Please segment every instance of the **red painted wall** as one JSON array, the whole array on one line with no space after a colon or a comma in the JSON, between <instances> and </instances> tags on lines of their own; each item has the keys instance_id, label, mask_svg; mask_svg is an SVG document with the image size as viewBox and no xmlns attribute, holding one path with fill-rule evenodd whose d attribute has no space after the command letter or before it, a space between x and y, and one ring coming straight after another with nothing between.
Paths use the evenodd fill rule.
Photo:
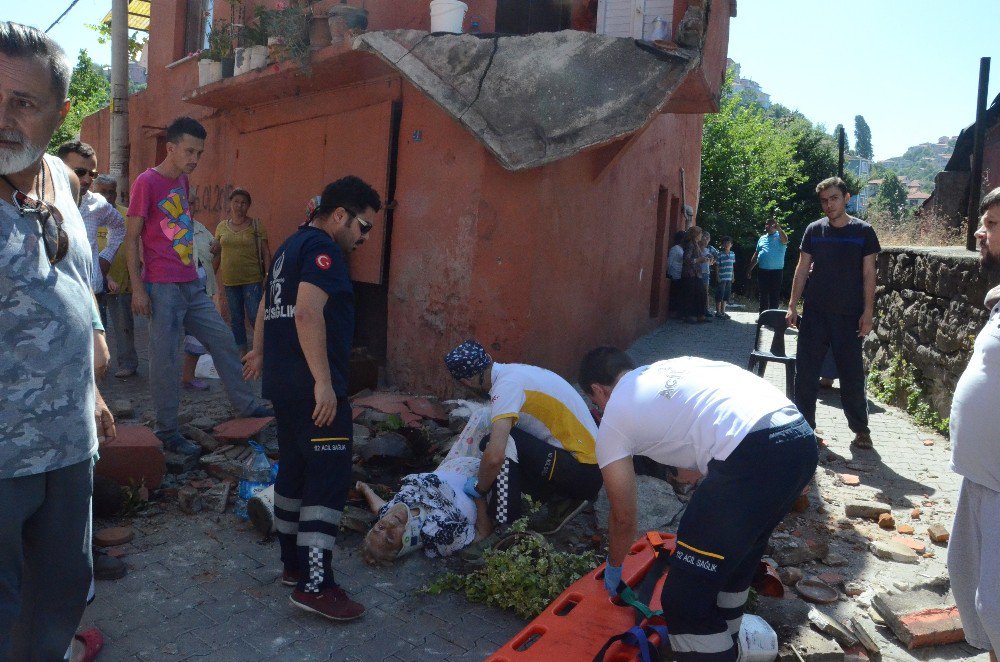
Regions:
<instances>
[{"instance_id":1,"label":"red painted wall","mask_svg":"<svg viewBox=\"0 0 1000 662\"><path fill-rule=\"evenodd\" d=\"M661 185L680 197L679 167L688 173L687 201L694 203L700 164L702 115L663 115L607 170L607 153L597 150L527 172L510 173L502 169L473 138L420 93L408 85L404 87L404 109L399 160L399 183L389 280L390 379L423 391L440 392L451 387L440 358L449 348L470 336L491 348L498 360L537 363L572 378L581 354L600 342L624 345L665 320L667 288L661 287L660 315L649 318L651 279L665 276L654 271L657 202Z\"/></svg>"},{"instance_id":2,"label":"red painted wall","mask_svg":"<svg viewBox=\"0 0 1000 662\"><path fill-rule=\"evenodd\" d=\"M130 98L130 179L157 162L158 140L173 117L186 114L201 120L210 133L204 158L191 178L193 216L211 228L228 213L227 193L234 186L246 186L255 197L251 213L263 218L275 247L292 232L302 216L306 199L328 181L353 171L371 181L384 196L389 154L388 110L394 100L402 103L395 213L388 277L388 375L391 382L420 391L446 395L454 389L440 359L449 348L469 337L479 338L502 361L521 361L545 366L573 379L581 354L597 344L625 345L663 322L666 314L665 255L672 235L680 223L680 200L697 207L703 115L660 114L641 135L518 174L505 171L475 138L415 88L394 74L251 108L217 110L180 101L197 86L197 62L177 61L180 0L158 0L152 7L158 38L151 43L149 89ZM371 240L352 257L352 276L359 280L378 283L384 258L379 235L385 228L382 214ZM107 164L108 115L106 110L85 120L82 137L96 146L101 163ZM709 41L716 63L706 63L706 83L724 63L726 39ZM662 261L656 270L657 208L662 196L669 213L659 252ZM717 0L709 28L728 31L728 0ZM383 4L367 2L376 28ZM682 193L679 172L685 169L687 190ZM650 317L652 296L659 311ZM660 281L659 293L653 291L653 278Z\"/></svg>"}]
</instances>

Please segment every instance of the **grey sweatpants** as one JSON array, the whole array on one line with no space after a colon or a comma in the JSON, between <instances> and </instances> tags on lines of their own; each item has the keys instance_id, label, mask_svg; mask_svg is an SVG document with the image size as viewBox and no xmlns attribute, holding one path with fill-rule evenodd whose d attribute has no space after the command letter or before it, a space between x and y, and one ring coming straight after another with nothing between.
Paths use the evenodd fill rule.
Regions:
<instances>
[{"instance_id":1,"label":"grey sweatpants","mask_svg":"<svg viewBox=\"0 0 1000 662\"><path fill-rule=\"evenodd\" d=\"M0 633L0 660L47 661L63 659L85 607L92 574L91 537L91 508L93 460L89 459L60 469L24 477L0 479Z\"/></svg>"},{"instance_id":2,"label":"grey sweatpants","mask_svg":"<svg viewBox=\"0 0 1000 662\"><path fill-rule=\"evenodd\" d=\"M963 478L954 522L948 546L947 560L952 589L964 629L966 641L973 646L985 650L1000 651L1000 525L1000 493Z\"/></svg>"}]
</instances>

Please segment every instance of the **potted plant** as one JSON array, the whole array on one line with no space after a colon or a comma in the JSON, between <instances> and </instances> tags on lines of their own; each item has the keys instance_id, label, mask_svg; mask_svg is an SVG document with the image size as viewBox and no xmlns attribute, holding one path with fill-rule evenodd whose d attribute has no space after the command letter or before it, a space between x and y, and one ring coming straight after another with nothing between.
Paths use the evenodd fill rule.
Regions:
<instances>
[{"instance_id":1,"label":"potted plant","mask_svg":"<svg viewBox=\"0 0 1000 662\"><path fill-rule=\"evenodd\" d=\"M365 32L368 25L368 13L366 9L346 4L346 0L341 0L341 4L332 6L328 11L328 19L330 36L332 44L339 44L352 41L354 37Z\"/></svg>"},{"instance_id":2,"label":"potted plant","mask_svg":"<svg viewBox=\"0 0 1000 662\"><path fill-rule=\"evenodd\" d=\"M222 77L232 77L234 69L234 61L232 27L232 23L227 21L219 21L214 23L208 35L209 51L211 58L217 60L221 63Z\"/></svg>"},{"instance_id":3,"label":"potted plant","mask_svg":"<svg viewBox=\"0 0 1000 662\"><path fill-rule=\"evenodd\" d=\"M268 62L272 63L287 59L295 60L304 69L308 71L309 63L309 12L298 7L281 5L276 9L264 9L258 6L255 11L259 25L266 35L269 53Z\"/></svg>"},{"instance_id":4,"label":"potted plant","mask_svg":"<svg viewBox=\"0 0 1000 662\"><path fill-rule=\"evenodd\" d=\"M199 86L204 86L222 79L222 63L216 58L210 48L200 52L198 63Z\"/></svg>"},{"instance_id":5,"label":"potted plant","mask_svg":"<svg viewBox=\"0 0 1000 662\"><path fill-rule=\"evenodd\" d=\"M240 46L234 49L234 53L236 62L234 74L238 75L266 66L268 54L267 42L268 37L258 20L242 27L239 38Z\"/></svg>"}]
</instances>

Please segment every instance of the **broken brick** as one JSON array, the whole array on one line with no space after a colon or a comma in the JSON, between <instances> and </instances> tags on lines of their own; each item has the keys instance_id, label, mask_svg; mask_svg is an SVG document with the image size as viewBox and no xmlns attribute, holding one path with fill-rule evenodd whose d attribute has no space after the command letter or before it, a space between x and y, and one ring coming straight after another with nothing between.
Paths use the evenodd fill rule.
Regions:
<instances>
[{"instance_id":1,"label":"broken brick","mask_svg":"<svg viewBox=\"0 0 1000 662\"><path fill-rule=\"evenodd\" d=\"M93 544L99 547L116 547L129 543L134 537L134 531L129 527L109 527L97 530L93 534Z\"/></svg>"},{"instance_id":2,"label":"broken brick","mask_svg":"<svg viewBox=\"0 0 1000 662\"><path fill-rule=\"evenodd\" d=\"M923 511L919 508L913 508L910 514L912 520L913 519L919 519Z\"/></svg>"},{"instance_id":3,"label":"broken brick","mask_svg":"<svg viewBox=\"0 0 1000 662\"><path fill-rule=\"evenodd\" d=\"M368 396L354 399L351 404L355 406L367 407L388 414L400 414L402 410L407 410L406 401L410 396L396 393L378 392Z\"/></svg>"},{"instance_id":4,"label":"broken brick","mask_svg":"<svg viewBox=\"0 0 1000 662\"><path fill-rule=\"evenodd\" d=\"M100 457L94 469L96 475L108 478L123 486L143 484L150 489L155 489L160 486L166 473L166 462L161 442L151 430L144 426L118 426L116 438L101 444Z\"/></svg>"},{"instance_id":5,"label":"broken brick","mask_svg":"<svg viewBox=\"0 0 1000 662\"><path fill-rule=\"evenodd\" d=\"M898 536L891 539L893 540L891 541L905 545L918 554L923 554L926 549L926 545L921 541L910 538Z\"/></svg>"},{"instance_id":6,"label":"broken brick","mask_svg":"<svg viewBox=\"0 0 1000 662\"><path fill-rule=\"evenodd\" d=\"M872 606L905 646L910 649L958 642L964 639L964 633L957 609L953 603L946 601L938 594L928 590L915 590L902 593L891 594L877 594L873 597Z\"/></svg>"},{"instance_id":7,"label":"broken brick","mask_svg":"<svg viewBox=\"0 0 1000 662\"><path fill-rule=\"evenodd\" d=\"M821 573L816 577L825 583L835 587L840 585L844 583L844 579L841 575L834 573Z\"/></svg>"},{"instance_id":8,"label":"broken brick","mask_svg":"<svg viewBox=\"0 0 1000 662\"><path fill-rule=\"evenodd\" d=\"M897 531L902 534L913 534L915 530L913 526L908 524L901 524L897 527Z\"/></svg>"},{"instance_id":9,"label":"broken brick","mask_svg":"<svg viewBox=\"0 0 1000 662\"><path fill-rule=\"evenodd\" d=\"M935 442L931 439L927 439L923 441L923 445L929 447L929 446L933 446Z\"/></svg>"},{"instance_id":10,"label":"broken brick","mask_svg":"<svg viewBox=\"0 0 1000 662\"><path fill-rule=\"evenodd\" d=\"M908 614L899 619L900 625L907 633L907 638L900 637L909 649L925 646L939 645L953 643L964 640L964 633L957 607L927 609Z\"/></svg>"},{"instance_id":11,"label":"broken brick","mask_svg":"<svg viewBox=\"0 0 1000 662\"><path fill-rule=\"evenodd\" d=\"M895 521L891 513L884 513L878 516L878 523L881 528L886 529L893 529L895 526Z\"/></svg>"},{"instance_id":12,"label":"broken brick","mask_svg":"<svg viewBox=\"0 0 1000 662\"><path fill-rule=\"evenodd\" d=\"M852 486L856 486L860 484L860 479L858 475L843 473L845 474L839 474L838 477L841 483L845 485Z\"/></svg>"},{"instance_id":13,"label":"broken brick","mask_svg":"<svg viewBox=\"0 0 1000 662\"><path fill-rule=\"evenodd\" d=\"M255 437L274 420L274 417L250 417L233 419L219 424L213 430L213 436L219 441L224 443L239 442L245 442Z\"/></svg>"},{"instance_id":14,"label":"broken brick","mask_svg":"<svg viewBox=\"0 0 1000 662\"><path fill-rule=\"evenodd\" d=\"M441 423L448 423L448 415L444 408L439 404L425 398L407 398L405 403L413 413L423 418L431 419Z\"/></svg>"},{"instance_id":15,"label":"broken brick","mask_svg":"<svg viewBox=\"0 0 1000 662\"><path fill-rule=\"evenodd\" d=\"M936 543L943 543L948 541L950 537L950 533L944 526L937 524L933 524L928 527L928 534L931 540Z\"/></svg>"}]
</instances>

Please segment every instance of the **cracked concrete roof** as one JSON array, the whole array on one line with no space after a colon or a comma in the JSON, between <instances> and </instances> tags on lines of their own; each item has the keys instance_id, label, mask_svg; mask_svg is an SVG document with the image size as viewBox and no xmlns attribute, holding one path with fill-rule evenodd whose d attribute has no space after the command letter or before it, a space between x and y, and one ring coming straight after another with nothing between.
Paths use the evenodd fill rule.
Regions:
<instances>
[{"instance_id":1,"label":"cracked concrete roof","mask_svg":"<svg viewBox=\"0 0 1000 662\"><path fill-rule=\"evenodd\" d=\"M573 31L514 36L435 35L410 29L367 33L359 37L354 47L377 54L476 136L508 170L516 171L540 166L636 132L647 124L663 107L701 57L697 51L681 49L665 52L637 44L634 40Z\"/></svg>"}]
</instances>

